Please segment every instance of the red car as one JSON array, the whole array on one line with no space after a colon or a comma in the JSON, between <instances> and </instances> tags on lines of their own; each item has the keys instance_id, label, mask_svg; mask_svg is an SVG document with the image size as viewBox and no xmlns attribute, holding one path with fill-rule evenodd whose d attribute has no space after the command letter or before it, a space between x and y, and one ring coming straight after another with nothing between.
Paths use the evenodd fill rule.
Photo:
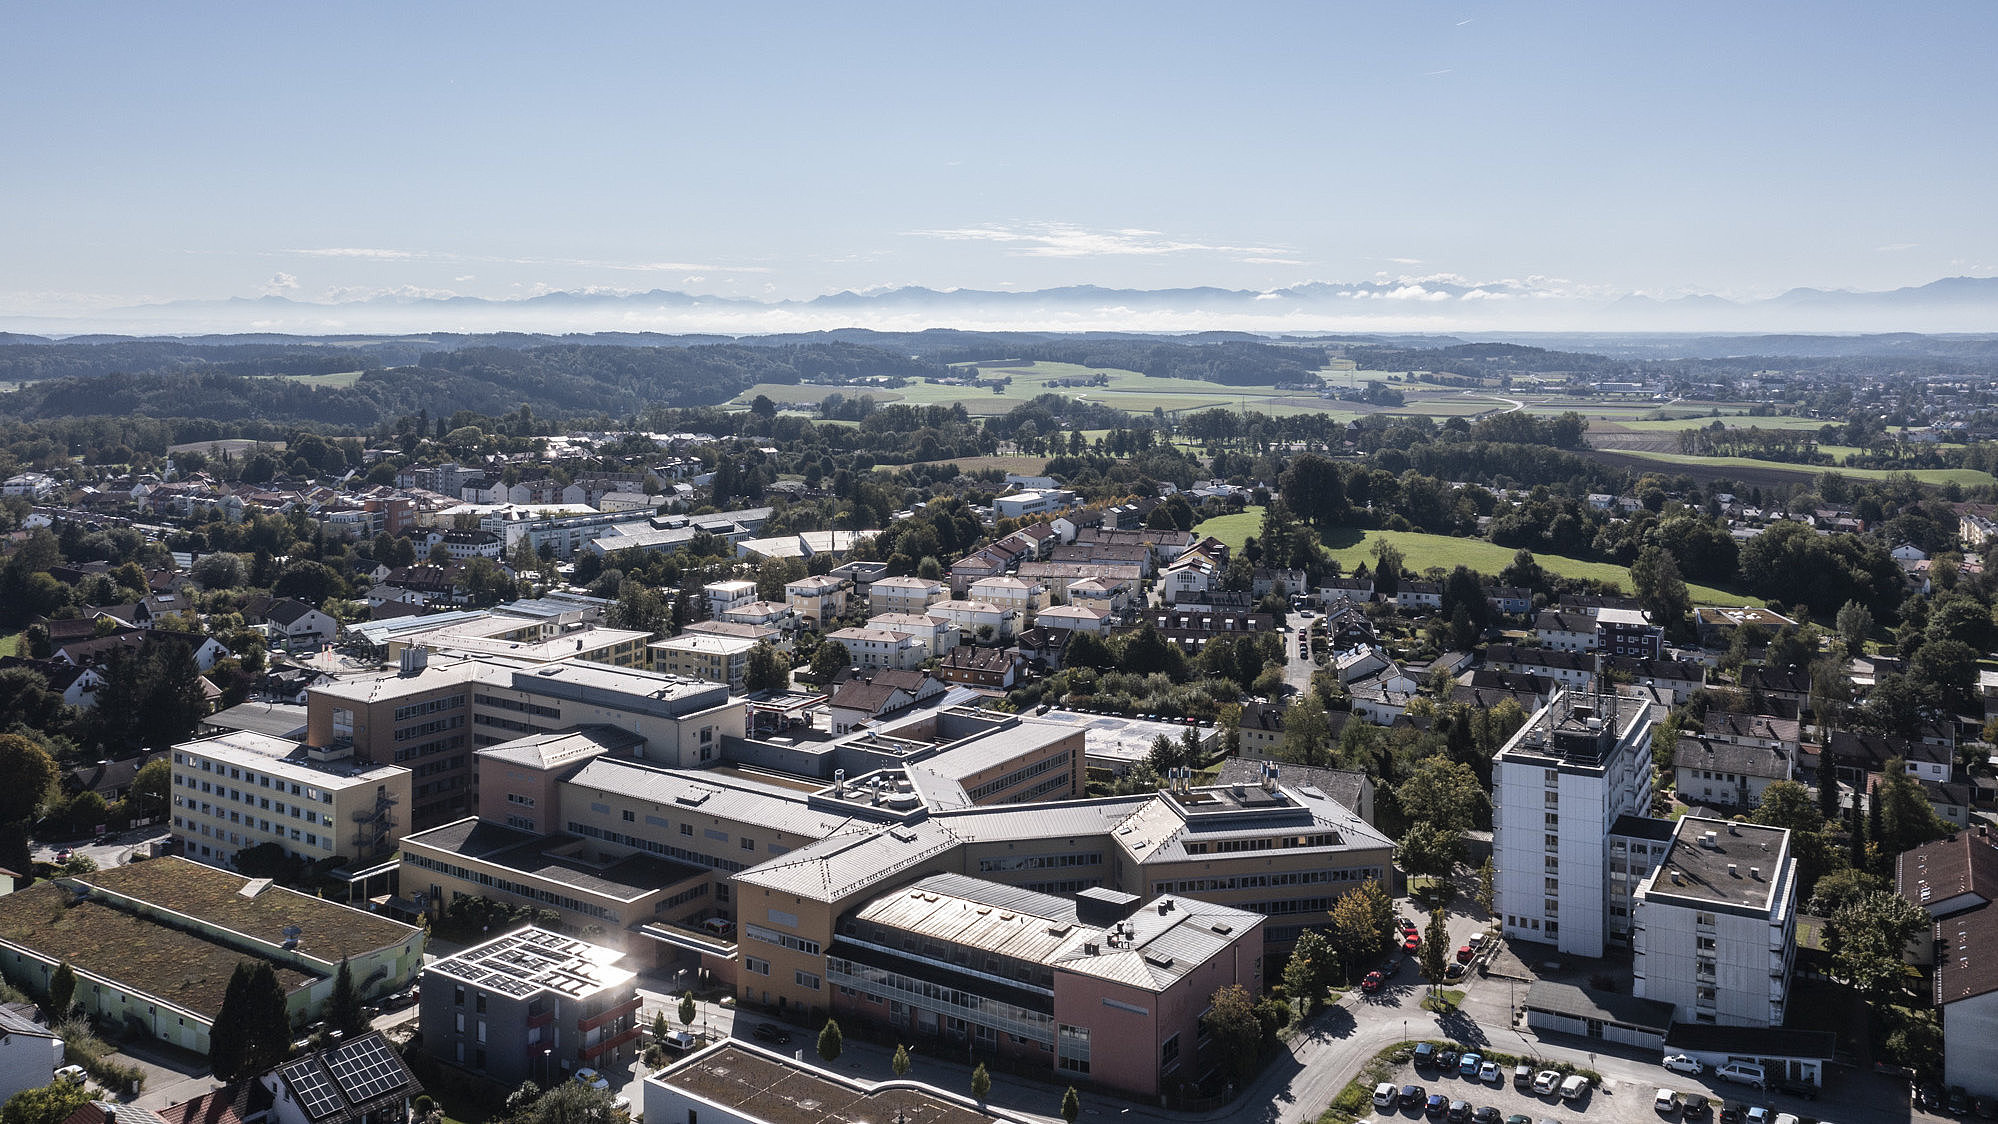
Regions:
<instances>
[{"instance_id":1,"label":"red car","mask_svg":"<svg viewBox=\"0 0 1998 1124\"><path fill-rule=\"evenodd\" d=\"M1414 952L1418 949L1420 942L1420 937L1415 931L1407 931L1404 935L1402 946L1407 952Z\"/></svg>"},{"instance_id":2,"label":"red car","mask_svg":"<svg viewBox=\"0 0 1998 1124\"><path fill-rule=\"evenodd\" d=\"M1467 963L1472 960L1474 953L1470 945L1459 946L1459 948L1456 953L1456 960L1460 963Z\"/></svg>"},{"instance_id":3,"label":"red car","mask_svg":"<svg viewBox=\"0 0 1998 1124\"><path fill-rule=\"evenodd\" d=\"M1370 972L1364 977L1361 985L1364 993L1371 994L1378 992L1383 985L1383 977L1379 971Z\"/></svg>"}]
</instances>

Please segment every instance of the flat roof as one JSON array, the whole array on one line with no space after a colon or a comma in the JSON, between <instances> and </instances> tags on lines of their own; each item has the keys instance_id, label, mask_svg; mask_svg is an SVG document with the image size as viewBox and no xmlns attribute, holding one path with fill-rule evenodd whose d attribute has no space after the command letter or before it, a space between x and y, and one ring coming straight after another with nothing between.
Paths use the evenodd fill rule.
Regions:
<instances>
[{"instance_id":1,"label":"flat roof","mask_svg":"<svg viewBox=\"0 0 1998 1124\"><path fill-rule=\"evenodd\" d=\"M913 1124L991 1124L996 1121L1015 1121L1015 1117L973 1107L941 1092L902 1081L868 1086L741 1043L726 1041L695 1054L672 1067L646 1079L722 1107L728 1113L770 1124L883 1124L901 1119Z\"/></svg>"},{"instance_id":2,"label":"flat roof","mask_svg":"<svg viewBox=\"0 0 1998 1124\"><path fill-rule=\"evenodd\" d=\"M649 643L648 647L654 650L680 650L728 655L745 654L754 649L760 641L755 639L707 633L683 633L676 636Z\"/></svg>"},{"instance_id":3,"label":"flat roof","mask_svg":"<svg viewBox=\"0 0 1998 1124\"><path fill-rule=\"evenodd\" d=\"M542 835L470 817L403 838L404 845L418 845L462 856L523 875L566 886L601 897L627 902L711 874L707 868L641 852L598 863L582 856L591 843L579 836L566 834Z\"/></svg>"},{"instance_id":4,"label":"flat roof","mask_svg":"<svg viewBox=\"0 0 1998 1124\"><path fill-rule=\"evenodd\" d=\"M380 783L409 771L402 766L380 765L347 757L326 761L313 760L302 743L249 730L237 729L207 738L176 744L174 752L192 754L326 789L342 789Z\"/></svg>"},{"instance_id":5,"label":"flat roof","mask_svg":"<svg viewBox=\"0 0 1998 1124\"><path fill-rule=\"evenodd\" d=\"M1531 984L1523 1006L1527 1009L1575 1018L1595 1020L1662 1032L1672 1025L1675 1008L1669 1003L1549 981L1538 981Z\"/></svg>"},{"instance_id":6,"label":"flat roof","mask_svg":"<svg viewBox=\"0 0 1998 1124\"><path fill-rule=\"evenodd\" d=\"M539 769L553 768L578 763L600 754L622 750L645 744L645 738L613 726L592 725L558 733L530 735L474 751L478 756L498 759Z\"/></svg>"},{"instance_id":7,"label":"flat roof","mask_svg":"<svg viewBox=\"0 0 1998 1124\"><path fill-rule=\"evenodd\" d=\"M555 991L566 997L578 999L629 983L637 974L616 965L624 956L617 950L531 926L507 934L450 957L437 960L425 968L425 975L436 973L447 978L523 1000L543 991Z\"/></svg>"},{"instance_id":8,"label":"flat roof","mask_svg":"<svg viewBox=\"0 0 1998 1124\"><path fill-rule=\"evenodd\" d=\"M336 961L342 956L361 956L421 936L421 930L380 915L175 856L169 856L69 877L71 881L137 900L272 944L282 943L288 925L300 929L298 951L321 960Z\"/></svg>"},{"instance_id":9,"label":"flat roof","mask_svg":"<svg viewBox=\"0 0 1998 1124\"><path fill-rule=\"evenodd\" d=\"M249 731L275 738L290 740L295 743L303 739L307 721L307 707L302 704L263 702L247 702L213 713L202 720L202 725L227 729Z\"/></svg>"},{"instance_id":10,"label":"flat roof","mask_svg":"<svg viewBox=\"0 0 1998 1124\"><path fill-rule=\"evenodd\" d=\"M1147 759L1156 738L1162 734L1178 741L1188 729L1196 730L1204 741L1213 734L1213 728L1113 715L1101 715L1056 708L1035 716L1035 721L1082 729L1085 735L1085 755L1091 758L1136 764Z\"/></svg>"},{"instance_id":11,"label":"flat roof","mask_svg":"<svg viewBox=\"0 0 1998 1124\"><path fill-rule=\"evenodd\" d=\"M1689 903L1719 904L1766 913L1777 907L1776 895L1783 886L1783 866L1789 855L1789 833L1784 829L1755 824L1689 817L1681 818L1664 861L1645 882L1639 892L1648 899L1684 899ZM1712 846L1704 845L1708 834L1712 835Z\"/></svg>"},{"instance_id":12,"label":"flat roof","mask_svg":"<svg viewBox=\"0 0 1998 1124\"><path fill-rule=\"evenodd\" d=\"M211 1022L219 1012L229 979L239 963L252 957L236 948L88 899L78 901L58 883L44 882L0 898L0 938L50 962L68 962L76 971L110 981L120 988L183 1009ZM278 983L287 994L312 984L316 978L273 963Z\"/></svg>"}]
</instances>

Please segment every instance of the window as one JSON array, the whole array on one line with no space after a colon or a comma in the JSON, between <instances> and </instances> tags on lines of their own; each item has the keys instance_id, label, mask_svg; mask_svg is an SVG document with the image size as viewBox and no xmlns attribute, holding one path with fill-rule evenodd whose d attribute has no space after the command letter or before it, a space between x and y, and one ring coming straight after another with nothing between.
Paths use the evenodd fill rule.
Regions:
<instances>
[{"instance_id":1,"label":"window","mask_svg":"<svg viewBox=\"0 0 1998 1124\"><path fill-rule=\"evenodd\" d=\"M754 840L748 837L743 837L739 839L741 849L749 851L754 851L756 846Z\"/></svg>"},{"instance_id":2,"label":"window","mask_svg":"<svg viewBox=\"0 0 1998 1124\"><path fill-rule=\"evenodd\" d=\"M680 824L680 833L684 836L694 836L694 829L692 824L684 822Z\"/></svg>"},{"instance_id":3,"label":"window","mask_svg":"<svg viewBox=\"0 0 1998 1124\"><path fill-rule=\"evenodd\" d=\"M768 961L753 957L744 957L744 963L746 970L752 973L768 976L771 969Z\"/></svg>"},{"instance_id":4,"label":"window","mask_svg":"<svg viewBox=\"0 0 1998 1124\"><path fill-rule=\"evenodd\" d=\"M636 818L634 810L627 809L622 811L622 820L625 822L635 822Z\"/></svg>"},{"instance_id":5,"label":"window","mask_svg":"<svg viewBox=\"0 0 1998 1124\"><path fill-rule=\"evenodd\" d=\"M487 997L485 993L481 992L475 995L475 1009L477 1013L484 1014L487 1010Z\"/></svg>"},{"instance_id":6,"label":"window","mask_svg":"<svg viewBox=\"0 0 1998 1124\"><path fill-rule=\"evenodd\" d=\"M815 991L820 990L821 982L819 976L801 971L794 971L794 978L797 984Z\"/></svg>"},{"instance_id":7,"label":"window","mask_svg":"<svg viewBox=\"0 0 1998 1124\"><path fill-rule=\"evenodd\" d=\"M1162 1043L1160 1064L1163 1071L1169 1069L1177 1064L1179 1053L1179 1034L1175 1034Z\"/></svg>"},{"instance_id":8,"label":"window","mask_svg":"<svg viewBox=\"0 0 1998 1124\"><path fill-rule=\"evenodd\" d=\"M454 987L454 1005L463 1006L465 999L465 991L463 985L458 985Z\"/></svg>"}]
</instances>

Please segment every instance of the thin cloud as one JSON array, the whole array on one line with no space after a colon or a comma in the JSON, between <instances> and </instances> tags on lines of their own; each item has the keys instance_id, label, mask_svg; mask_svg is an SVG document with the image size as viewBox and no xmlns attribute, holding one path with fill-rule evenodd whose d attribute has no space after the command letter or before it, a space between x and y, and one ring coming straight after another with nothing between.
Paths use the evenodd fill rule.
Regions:
<instances>
[{"instance_id":1,"label":"thin cloud","mask_svg":"<svg viewBox=\"0 0 1998 1124\"><path fill-rule=\"evenodd\" d=\"M335 247L337 248L316 248L295 250L290 252L307 256L377 260L412 260L422 256L416 252L396 249Z\"/></svg>"},{"instance_id":2,"label":"thin cloud","mask_svg":"<svg viewBox=\"0 0 1998 1124\"><path fill-rule=\"evenodd\" d=\"M1911 242L1896 242L1875 247L1875 252L1886 253L1900 252L1915 248L1919 245Z\"/></svg>"},{"instance_id":3,"label":"thin cloud","mask_svg":"<svg viewBox=\"0 0 1998 1124\"><path fill-rule=\"evenodd\" d=\"M295 275L283 272L278 272L266 283L262 291L264 295L279 296L295 291L301 286Z\"/></svg>"},{"instance_id":4,"label":"thin cloud","mask_svg":"<svg viewBox=\"0 0 1998 1124\"><path fill-rule=\"evenodd\" d=\"M1216 253L1271 258L1290 252L1284 247L1235 246L1188 241L1166 237L1162 232L1144 229L1093 230L1069 224L1047 223L1010 226L994 225L947 229L930 229L911 231L916 236L952 241L988 242L1012 247L1009 256L1068 258L1111 256L1161 256L1192 253Z\"/></svg>"},{"instance_id":5,"label":"thin cloud","mask_svg":"<svg viewBox=\"0 0 1998 1124\"><path fill-rule=\"evenodd\" d=\"M1384 260L1394 263L1405 265L1418 265L1423 264L1423 260L1419 259L1403 257L1391 257Z\"/></svg>"}]
</instances>

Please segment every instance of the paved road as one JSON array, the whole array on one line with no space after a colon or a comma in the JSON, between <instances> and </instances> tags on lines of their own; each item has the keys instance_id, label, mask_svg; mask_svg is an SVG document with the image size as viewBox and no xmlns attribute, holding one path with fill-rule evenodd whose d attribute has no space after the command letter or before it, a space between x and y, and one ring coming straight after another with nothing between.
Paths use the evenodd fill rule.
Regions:
<instances>
[{"instance_id":1,"label":"paved road","mask_svg":"<svg viewBox=\"0 0 1998 1124\"><path fill-rule=\"evenodd\" d=\"M110 834L101 844L95 843L88 837L66 841L37 842L33 850L33 858L37 861L53 863L59 850L69 847L75 854L90 857L100 869L124 865L137 848L171 835L167 826L156 825L151 827Z\"/></svg>"},{"instance_id":2,"label":"paved road","mask_svg":"<svg viewBox=\"0 0 1998 1124\"><path fill-rule=\"evenodd\" d=\"M1317 615L1307 619L1294 611L1287 615L1285 622L1288 632L1281 637L1285 645L1286 661L1284 665L1285 684L1295 693L1300 694L1309 690L1312 673L1317 669L1316 661L1304 650L1300 648L1300 638L1310 626L1320 619Z\"/></svg>"}]
</instances>

